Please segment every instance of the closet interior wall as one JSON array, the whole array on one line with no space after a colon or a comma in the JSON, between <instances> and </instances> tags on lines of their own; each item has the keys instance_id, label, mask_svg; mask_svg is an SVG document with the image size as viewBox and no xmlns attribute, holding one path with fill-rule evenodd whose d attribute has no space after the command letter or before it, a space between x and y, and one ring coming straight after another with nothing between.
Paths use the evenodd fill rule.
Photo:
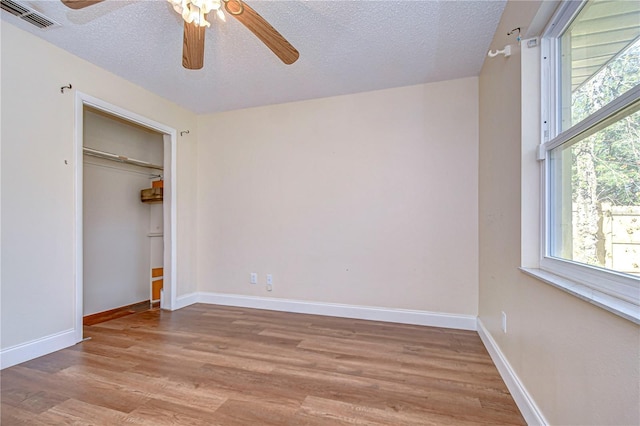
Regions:
<instances>
[{"instance_id":1,"label":"closet interior wall","mask_svg":"<svg viewBox=\"0 0 640 426\"><path fill-rule=\"evenodd\" d=\"M83 160L83 316L118 308L150 299L150 277L152 268L163 267L162 204L147 204L140 201L140 190L151 187L151 181L158 180L163 171L85 155ZM121 119L90 108L84 108L83 146L159 165L163 165L163 138L161 134Z\"/></svg>"}]
</instances>

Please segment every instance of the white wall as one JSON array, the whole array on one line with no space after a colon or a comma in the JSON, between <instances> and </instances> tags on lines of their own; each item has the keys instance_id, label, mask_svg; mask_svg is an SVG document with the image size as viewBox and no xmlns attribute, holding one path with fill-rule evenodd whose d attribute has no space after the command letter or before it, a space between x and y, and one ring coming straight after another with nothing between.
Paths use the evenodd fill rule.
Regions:
<instances>
[{"instance_id":1,"label":"white wall","mask_svg":"<svg viewBox=\"0 0 640 426\"><path fill-rule=\"evenodd\" d=\"M84 316L150 299L151 240L148 235L151 227L151 208L160 206L140 202L140 189L150 188L150 174L159 174L161 171L85 156L83 172L83 282ZM88 110L84 111L84 146L156 164L163 165L163 135L141 127Z\"/></svg>"},{"instance_id":2,"label":"white wall","mask_svg":"<svg viewBox=\"0 0 640 426\"><path fill-rule=\"evenodd\" d=\"M632 323L524 274L517 269L521 264L521 235L537 235L526 228L540 222L531 219L529 206L537 202L534 176L534 191L522 190L521 103L521 57L519 47L509 59L499 58L486 60L480 76L480 146L479 195L480 290L479 317L548 422L557 425L625 425L640 424L640 387L640 328ZM540 3L511 1L507 5L491 48L500 48L512 40L506 37L506 32L518 26L525 32ZM500 330L500 315L504 311L508 317L507 335ZM521 214L529 218L521 228ZM530 252L536 248L525 247Z\"/></svg>"},{"instance_id":3,"label":"white wall","mask_svg":"<svg viewBox=\"0 0 640 426\"><path fill-rule=\"evenodd\" d=\"M2 142L2 216L1 348L5 349L68 331L74 328L75 305L74 276L75 270L74 179L75 91L77 90L179 130L190 129L190 134L178 139L177 154L177 199L178 294L194 291L195 287L194 239L196 174L195 161L197 132L195 115L167 101L43 41L3 21L1 26ZM60 87L72 82L73 90L60 94Z\"/></svg>"},{"instance_id":4,"label":"white wall","mask_svg":"<svg viewBox=\"0 0 640 426\"><path fill-rule=\"evenodd\" d=\"M477 169L478 115L477 78L458 80L236 111L199 117L198 174L198 279L200 291L472 315L477 314ZM274 274L274 290L267 293L264 280L267 273ZM260 285L249 285L249 272L259 273Z\"/></svg>"}]
</instances>

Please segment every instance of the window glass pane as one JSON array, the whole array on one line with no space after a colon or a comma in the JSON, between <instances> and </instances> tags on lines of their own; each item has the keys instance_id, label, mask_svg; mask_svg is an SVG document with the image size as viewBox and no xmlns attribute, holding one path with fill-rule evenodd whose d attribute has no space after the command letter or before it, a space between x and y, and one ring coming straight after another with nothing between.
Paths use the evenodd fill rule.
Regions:
<instances>
[{"instance_id":1,"label":"window glass pane","mask_svg":"<svg viewBox=\"0 0 640 426\"><path fill-rule=\"evenodd\" d=\"M640 276L640 110L640 103L636 103L598 130L587 133L550 151L550 245L549 250L551 256Z\"/></svg>"},{"instance_id":2,"label":"window glass pane","mask_svg":"<svg viewBox=\"0 0 640 426\"><path fill-rule=\"evenodd\" d=\"M560 38L560 78L561 130L564 131L635 86L640 83L640 1L615 1L593 0L587 3Z\"/></svg>"}]
</instances>

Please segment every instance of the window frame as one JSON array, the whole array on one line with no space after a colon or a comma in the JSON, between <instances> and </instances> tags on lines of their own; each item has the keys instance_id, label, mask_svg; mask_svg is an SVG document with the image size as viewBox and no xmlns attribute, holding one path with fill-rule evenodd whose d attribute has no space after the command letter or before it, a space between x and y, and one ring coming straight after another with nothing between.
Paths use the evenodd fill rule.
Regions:
<instances>
[{"instance_id":1,"label":"window frame","mask_svg":"<svg viewBox=\"0 0 640 426\"><path fill-rule=\"evenodd\" d=\"M550 154L552 150L579 137L640 100L640 84L566 130L562 132L561 119L560 61L558 56L560 38L588 1L588 0L563 2L551 19L541 38L541 131L542 139L537 158L543 162L541 177L541 224L539 268L544 271L565 278L578 285L585 286L597 297L601 295L608 299L636 308L640 306L640 278L610 270L573 261L550 256L551 248L550 228L552 223L550 203L551 191L551 167Z\"/></svg>"}]
</instances>

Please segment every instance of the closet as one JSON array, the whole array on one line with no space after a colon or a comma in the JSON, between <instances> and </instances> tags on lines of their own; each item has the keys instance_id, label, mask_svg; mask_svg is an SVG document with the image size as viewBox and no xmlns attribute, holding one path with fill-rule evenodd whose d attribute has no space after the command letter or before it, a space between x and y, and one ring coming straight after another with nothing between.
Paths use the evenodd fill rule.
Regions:
<instances>
[{"instance_id":1,"label":"closet","mask_svg":"<svg viewBox=\"0 0 640 426\"><path fill-rule=\"evenodd\" d=\"M86 106L84 110L83 133L83 312L84 317L144 303L159 302L162 287L163 265L163 134Z\"/></svg>"}]
</instances>

